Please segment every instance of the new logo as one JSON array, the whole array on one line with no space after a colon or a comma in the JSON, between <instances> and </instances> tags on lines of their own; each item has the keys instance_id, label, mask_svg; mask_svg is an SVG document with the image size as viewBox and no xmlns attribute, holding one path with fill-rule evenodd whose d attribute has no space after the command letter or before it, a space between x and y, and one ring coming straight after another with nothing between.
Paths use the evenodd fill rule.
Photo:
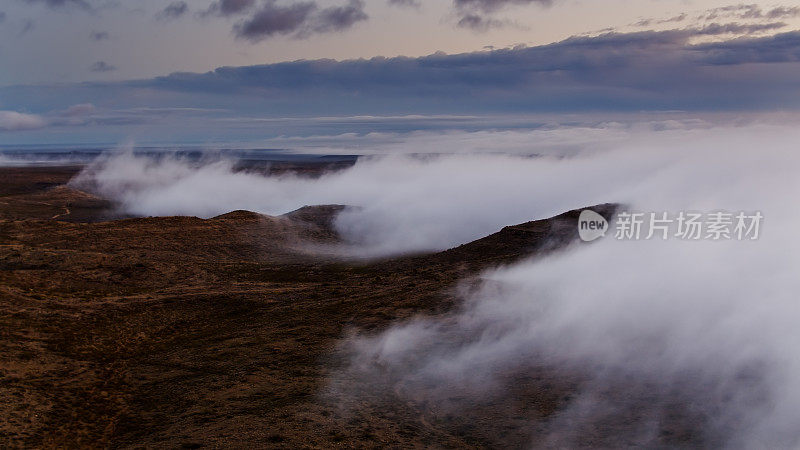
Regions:
<instances>
[{"instance_id":1,"label":"new logo","mask_svg":"<svg viewBox=\"0 0 800 450\"><path fill-rule=\"evenodd\" d=\"M580 239L587 242L592 241L604 236L607 231L609 226L607 220L599 214L591 210L586 209L586 210L581 211L578 221L578 228Z\"/></svg>"}]
</instances>

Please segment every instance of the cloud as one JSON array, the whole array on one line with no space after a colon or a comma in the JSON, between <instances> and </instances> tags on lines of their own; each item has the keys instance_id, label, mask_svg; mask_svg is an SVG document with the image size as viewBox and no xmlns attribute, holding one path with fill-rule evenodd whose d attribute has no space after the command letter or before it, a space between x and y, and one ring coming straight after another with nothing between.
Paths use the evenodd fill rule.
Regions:
<instances>
[{"instance_id":1,"label":"cloud","mask_svg":"<svg viewBox=\"0 0 800 450\"><path fill-rule=\"evenodd\" d=\"M111 65L104 61L97 61L90 66L89 70L93 72L110 72L116 70L115 66Z\"/></svg>"},{"instance_id":2,"label":"cloud","mask_svg":"<svg viewBox=\"0 0 800 450\"><path fill-rule=\"evenodd\" d=\"M687 19L687 14L683 13L676 16L670 17L666 19L659 21L659 23L670 23L681 22Z\"/></svg>"},{"instance_id":3,"label":"cloud","mask_svg":"<svg viewBox=\"0 0 800 450\"><path fill-rule=\"evenodd\" d=\"M188 12L188 4L184 1L174 1L168 5L156 15L156 18L163 20L172 20L180 18Z\"/></svg>"},{"instance_id":4,"label":"cloud","mask_svg":"<svg viewBox=\"0 0 800 450\"><path fill-rule=\"evenodd\" d=\"M60 113L61 115L71 117L88 115L93 113L96 111L96 107L90 103L85 103L81 104L78 104L71 106L65 110Z\"/></svg>"},{"instance_id":5,"label":"cloud","mask_svg":"<svg viewBox=\"0 0 800 450\"><path fill-rule=\"evenodd\" d=\"M796 82L784 77L784 70L765 70L757 75L750 70L724 69L728 83L754 86L756 90L720 89L716 65L731 65L757 61L796 62L800 43L800 33L788 33L762 38L746 38L696 45L688 43L695 36L754 30L749 27L731 26L710 27L660 32L614 33L588 37L574 37L549 45L453 55L434 55L418 58L378 58L337 62L330 60L304 61L237 68L227 67L203 74L174 74L145 84L152 87L179 91L228 93L249 92L254 95L268 94L272 101L313 86L317 95L330 95L332 99L358 95L363 107L369 107L372 98L386 106L403 104L398 101L386 103L386 98L416 99L417 108L433 97L453 106L447 108L475 110L469 103L481 104L484 108L509 110L567 109L587 107L682 109L727 107L789 98ZM276 28L250 30L258 33L275 32ZM288 30L303 20L294 20Z\"/></svg>"},{"instance_id":6,"label":"cloud","mask_svg":"<svg viewBox=\"0 0 800 450\"><path fill-rule=\"evenodd\" d=\"M0 24L1 24L6 21L7 16L8 15L4 12L0 11Z\"/></svg>"},{"instance_id":7,"label":"cloud","mask_svg":"<svg viewBox=\"0 0 800 450\"><path fill-rule=\"evenodd\" d=\"M395 6L402 7L417 8L417 9L421 7L421 4L416 0L388 0L388 4Z\"/></svg>"},{"instance_id":8,"label":"cloud","mask_svg":"<svg viewBox=\"0 0 800 450\"><path fill-rule=\"evenodd\" d=\"M704 55L702 61L707 64L718 65L739 65L751 63L779 63L800 62L800 32L793 32L780 34L771 38L757 39L738 39L724 42L701 44L694 47L698 54Z\"/></svg>"},{"instance_id":9,"label":"cloud","mask_svg":"<svg viewBox=\"0 0 800 450\"><path fill-rule=\"evenodd\" d=\"M710 10L710 14L720 14L744 19L751 18L760 18L763 14L761 8L753 3L749 5L735 5L718 8Z\"/></svg>"},{"instance_id":10,"label":"cloud","mask_svg":"<svg viewBox=\"0 0 800 450\"><path fill-rule=\"evenodd\" d=\"M36 26L36 22L31 19L27 19L23 22L23 26L19 34L21 36L26 34L34 30Z\"/></svg>"},{"instance_id":11,"label":"cloud","mask_svg":"<svg viewBox=\"0 0 800 450\"><path fill-rule=\"evenodd\" d=\"M0 110L0 130L7 131L28 130L42 128L47 125L47 121L42 117L38 115L28 114L11 111L4 111Z\"/></svg>"},{"instance_id":12,"label":"cloud","mask_svg":"<svg viewBox=\"0 0 800 450\"><path fill-rule=\"evenodd\" d=\"M202 16L216 15L221 16L230 16L244 13L251 9L255 4L255 0L219 0L212 3L206 11L199 14Z\"/></svg>"},{"instance_id":13,"label":"cloud","mask_svg":"<svg viewBox=\"0 0 800 450\"><path fill-rule=\"evenodd\" d=\"M650 18L642 19L630 25L636 27L646 27L674 23L687 22L687 29L696 29L728 27L732 29L738 26L743 30L742 34L753 34L770 29L769 24L764 21L769 20L788 19L800 15L800 7L791 7L779 6L765 11L757 5L753 4L746 5L742 4L706 10L698 16L690 17L688 13L684 13L666 18ZM719 22L723 19L734 19L736 22ZM745 26L750 26L753 31L746 31Z\"/></svg>"},{"instance_id":14,"label":"cloud","mask_svg":"<svg viewBox=\"0 0 800 450\"><path fill-rule=\"evenodd\" d=\"M90 39L94 41L100 41L109 39L109 33L104 31L93 31L90 35Z\"/></svg>"},{"instance_id":15,"label":"cloud","mask_svg":"<svg viewBox=\"0 0 800 450\"><path fill-rule=\"evenodd\" d=\"M492 28L501 28L508 24L501 20L494 19L478 15L479 14L466 14L460 18L457 24L459 27L472 29L478 31L486 31Z\"/></svg>"},{"instance_id":16,"label":"cloud","mask_svg":"<svg viewBox=\"0 0 800 450\"><path fill-rule=\"evenodd\" d=\"M525 5L536 4L544 6L548 6L552 4L554 0L454 0L455 7L460 10L477 11L481 11L487 13L495 12L509 5Z\"/></svg>"},{"instance_id":17,"label":"cloud","mask_svg":"<svg viewBox=\"0 0 800 450\"><path fill-rule=\"evenodd\" d=\"M258 42L279 35L292 35L296 37L305 37L314 33L322 33L346 30L355 24L368 18L363 9L365 4L360 0L351 0L344 6L337 6L320 9L314 1L297 2L284 6L280 5L274 0L268 0L253 16L235 25L234 29L237 37L254 42Z\"/></svg>"},{"instance_id":18,"label":"cloud","mask_svg":"<svg viewBox=\"0 0 800 450\"><path fill-rule=\"evenodd\" d=\"M113 125L115 122L115 117L104 114L100 114L97 108L92 103L82 103L73 105L63 110L52 111L46 114L48 127L80 127L90 125Z\"/></svg>"},{"instance_id":19,"label":"cloud","mask_svg":"<svg viewBox=\"0 0 800 450\"><path fill-rule=\"evenodd\" d=\"M3 111L6 122L7 128L17 130L46 128L51 130L58 128L59 133L65 132L65 128L95 127L100 130L131 125L156 124L170 123L173 127L182 120L200 117L206 117L214 113L224 112L219 110L208 110L193 108L149 108L109 109L99 108L91 103L81 103L69 106L63 109L52 110L41 114L24 114L18 113L12 114L8 111ZM83 130L75 132L83 133Z\"/></svg>"},{"instance_id":20,"label":"cloud","mask_svg":"<svg viewBox=\"0 0 800 450\"><path fill-rule=\"evenodd\" d=\"M275 0L269 0L250 18L236 25L235 29L238 37L255 42L277 35L284 35L298 32L307 22L312 12L317 8L316 3L310 2L299 2L286 6L277 5Z\"/></svg>"},{"instance_id":21,"label":"cloud","mask_svg":"<svg viewBox=\"0 0 800 450\"><path fill-rule=\"evenodd\" d=\"M60 8L65 9L72 8L84 10L92 10L93 8L92 4L88 1L84 0L26 0L24 1L30 4L41 4L51 8Z\"/></svg>"},{"instance_id":22,"label":"cloud","mask_svg":"<svg viewBox=\"0 0 800 450\"><path fill-rule=\"evenodd\" d=\"M695 33L699 36L706 35L710 35L714 36L726 34L748 35L777 30L785 27L788 25L783 22L771 22L773 23L749 24L732 23L720 24L713 23L696 29Z\"/></svg>"},{"instance_id":23,"label":"cloud","mask_svg":"<svg viewBox=\"0 0 800 450\"><path fill-rule=\"evenodd\" d=\"M800 31L761 37L738 35L732 31L756 31L752 28L711 27L578 36L551 44L449 55L440 53L422 57L380 57L352 60L308 60L240 67L223 67L204 73L177 73L150 79L103 83L0 87L5 109L40 111L64 109L78 101L104 105L111 97L117 109L146 106L156 108L182 107L228 109L218 117L284 117L431 114L487 115L533 113L639 111L643 110L724 111L797 110L800 100L800 80L795 76L800 67ZM720 36L712 42L694 43L698 37ZM220 122L199 128L206 131L224 125Z\"/></svg>"},{"instance_id":24,"label":"cloud","mask_svg":"<svg viewBox=\"0 0 800 450\"><path fill-rule=\"evenodd\" d=\"M454 7L459 17L457 22L457 26L463 28L467 28L478 31L485 31L491 28L497 28L505 26L508 22L491 18L490 15L495 13L508 6L515 5L527 5L536 4L542 6L550 6L554 0L454 0Z\"/></svg>"},{"instance_id":25,"label":"cloud","mask_svg":"<svg viewBox=\"0 0 800 450\"><path fill-rule=\"evenodd\" d=\"M705 20L715 20L721 18L754 19L777 19L790 18L800 16L800 7L793 6L789 7L785 6L777 6L765 11L759 5L753 4L740 4L710 9L699 17Z\"/></svg>"},{"instance_id":26,"label":"cloud","mask_svg":"<svg viewBox=\"0 0 800 450\"><path fill-rule=\"evenodd\" d=\"M367 20L368 16L364 11L364 2L361 0L349 0L346 6L327 7L318 13L312 30L319 33L334 32L348 29L358 22Z\"/></svg>"},{"instance_id":27,"label":"cloud","mask_svg":"<svg viewBox=\"0 0 800 450\"><path fill-rule=\"evenodd\" d=\"M800 7L788 7L782 6L780 7L776 7L770 10L765 14L767 18L771 19L788 18L792 18L800 16Z\"/></svg>"},{"instance_id":28,"label":"cloud","mask_svg":"<svg viewBox=\"0 0 800 450\"><path fill-rule=\"evenodd\" d=\"M683 13L678 15L666 18L667 19L642 19L632 25L642 27L647 27L655 24L678 23L686 20L688 16L686 13Z\"/></svg>"}]
</instances>

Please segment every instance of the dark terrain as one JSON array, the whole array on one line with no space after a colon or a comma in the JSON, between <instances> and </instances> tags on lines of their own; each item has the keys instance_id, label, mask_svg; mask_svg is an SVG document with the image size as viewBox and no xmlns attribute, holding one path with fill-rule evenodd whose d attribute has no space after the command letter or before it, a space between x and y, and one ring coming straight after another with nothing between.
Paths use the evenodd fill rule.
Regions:
<instances>
[{"instance_id":1,"label":"dark terrain","mask_svg":"<svg viewBox=\"0 0 800 450\"><path fill-rule=\"evenodd\" d=\"M343 364L339 345L350 330L376 331L396 320L419 314L446 314L457 301L454 287L466 284L482 270L562 246L575 239L577 211L505 228L483 239L439 253L368 262L345 261L313 250L339 242L330 222L342 206L312 206L276 218L239 210L206 220L190 217L118 218L110 202L65 186L78 167L0 168L0 447L317 447L526 447L536 433L532 425L554 413L576 387L577 379L534 368L513 383L512 397L503 404L484 404L458 416L437 412L436 406L397 397L390 386L365 388L357 398L344 399L325 394L329 376ZM602 206L595 210L611 215L612 206Z\"/></svg>"}]
</instances>

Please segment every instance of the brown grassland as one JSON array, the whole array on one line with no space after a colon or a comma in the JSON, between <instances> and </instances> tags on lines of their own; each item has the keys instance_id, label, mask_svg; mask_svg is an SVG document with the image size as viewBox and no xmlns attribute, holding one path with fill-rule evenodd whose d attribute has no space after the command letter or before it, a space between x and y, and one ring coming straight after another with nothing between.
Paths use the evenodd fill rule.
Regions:
<instances>
[{"instance_id":1,"label":"brown grassland","mask_svg":"<svg viewBox=\"0 0 800 450\"><path fill-rule=\"evenodd\" d=\"M508 395L454 415L425 402L398 396L389 384L362 390L342 408L336 394L324 395L330 375L345 363L339 350L343 337L353 330L369 333L413 315L445 315L457 303L456 286L468 286L482 270L560 247L575 239L577 212L508 227L482 239L442 252L374 261L351 261L313 250L339 242L330 222L342 206L311 206L276 218L239 210L206 220L192 217L118 218L110 202L65 186L78 167L0 168L0 373L0 447L315 447L525 447L536 433L535 424L553 414L575 390L579 379L536 368L513 380Z\"/></svg>"}]
</instances>

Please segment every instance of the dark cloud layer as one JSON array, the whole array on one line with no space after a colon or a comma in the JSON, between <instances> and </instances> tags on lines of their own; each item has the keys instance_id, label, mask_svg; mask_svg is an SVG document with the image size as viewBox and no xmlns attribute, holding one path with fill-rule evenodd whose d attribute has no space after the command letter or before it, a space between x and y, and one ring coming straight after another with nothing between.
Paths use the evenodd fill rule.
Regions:
<instances>
[{"instance_id":1,"label":"dark cloud layer","mask_svg":"<svg viewBox=\"0 0 800 450\"><path fill-rule=\"evenodd\" d=\"M94 41L100 41L109 39L109 33L104 31L95 31L90 34L90 39Z\"/></svg>"},{"instance_id":2,"label":"dark cloud layer","mask_svg":"<svg viewBox=\"0 0 800 450\"><path fill-rule=\"evenodd\" d=\"M56 8L76 8L88 10L93 8L91 2L84 0L23 0L27 3L32 4L42 4L49 7Z\"/></svg>"},{"instance_id":3,"label":"dark cloud layer","mask_svg":"<svg viewBox=\"0 0 800 450\"><path fill-rule=\"evenodd\" d=\"M364 2L361 0L350 0L347 5L339 7L330 7L322 10L316 19L316 23L314 27L314 31L319 32L341 31L349 28L359 21L363 21L369 19L364 10Z\"/></svg>"},{"instance_id":4,"label":"dark cloud layer","mask_svg":"<svg viewBox=\"0 0 800 450\"><path fill-rule=\"evenodd\" d=\"M551 6L556 0L452 0L457 16L456 26L471 29L478 31L485 31L491 28L498 28L509 24L508 23L494 18L494 14L508 6L517 5L528 5ZM690 23L697 27L705 26L705 22L726 19L744 21L757 21L786 19L800 16L800 6L776 6L766 9L754 4L738 4L710 9L691 19ZM653 18L642 19L632 25L640 27L647 27L660 24L678 23L686 21L690 18L686 12L670 17L657 19ZM767 25L761 24L763 32L770 29ZM753 24L753 29L758 28L757 24ZM717 23L710 26L719 26ZM743 26L739 24L730 24Z\"/></svg>"},{"instance_id":5,"label":"dark cloud layer","mask_svg":"<svg viewBox=\"0 0 800 450\"><path fill-rule=\"evenodd\" d=\"M506 25L505 22L489 17L476 14L465 14L457 21L457 27L466 28L478 31L485 31L492 28L500 28Z\"/></svg>"},{"instance_id":6,"label":"dark cloud layer","mask_svg":"<svg viewBox=\"0 0 800 450\"><path fill-rule=\"evenodd\" d=\"M174 1L168 5L162 10L158 13L156 17L162 20L171 20L179 18L186 14L188 11L188 4L184 1Z\"/></svg>"},{"instance_id":7,"label":"dark cloud layer","mask_svg":"<svg viewBox=\"0 0 800 450\"><path fill-rule=\"evenodd\" d=\"M255 0L219 0L212 3L209 8L204 12L200 14L203 16L216 15L225 17L243 13L253 8L255 4Z\"/></svg>"},{"instance_id":8,"label":"dark cloud layer","mask_svg":"<svg viewBox=\"0 0 800 450\"><path fill-rule=\"evenodd\" d=\"M491 28L499 28L508 24L504 21L494 19L491 15L510 5L531 5L550 6L554 0L454 0L454 7L458 15L457 26L463 28L468 28L477 31L485 31Z\"/></svg>"},{"instance_id":9,"label":"dark cloud layer","mask_svg":"<svg viewBox=\"0 0 800 450\"><path fill-rule=\"evenodd\" d=\"M475 11L490 12L497 11L509 5L525 5L536 4L548 6L552 4L554 0L454 0L454 4L458 9Z\"/></svg>"},{"instance_id":10,"label":"dark cloud layer","mask_svg":"<svg viewBox=\"0 0 800 450\"><path fill-rule=\"evenodd\" d=\"M258 42L277 35L291 35L295 37L306 37L314 33L322 33L340 31L350 28L355 24L368 18L364 10L364 4L362 0L350 0L345 6L336 6L320 9L316 2L312 1L297 2L287 5L278 4L275 0L268 0L252 16L236 25L234 29L237 37L253 42Z\"/></svg>"},{"instance_id":11,"label":"dark cloud layer","mask_svg":"<svg viewBox=\"0 0 800 450\"><path fill-rule=\"evenodd\" d=\"M654 18L644 19L640 20L632 25L641 27L645 27L650 26L655 24L678 23L683 21L687 19L688 15L686 13L682 13L682 14L664 19L652 19Z\"/></svg>"},{"instance_id":12,"label":"dark cloud layer","mask_svg":"<svg viewBox=\"0 0 800 450\"><path fill-rule=\"evenodd\" d=\"M310 2L300 2L287 6L277 5L275 1L271 0L259 9L253 16L237 25L235 29L238 37L256 42L280 34L289 34L297 32L307 23L312 12L317 8L316 3Z\"/></svg>"},{"instance_id":13,"label":"dark cloud layer","mask_svg":"<svg viewBox=\"0 0 800 450\"><path fill-rule=\"evenodd\" d=\"M104 61L98 61L90 66L89 70L93 72L110 72L116 70L115 66L111 65Z\"/></svg>"},{"instance_id":14,"label":"dark cloud layer","mask_svg":"<svg viewBox=\"0 0 800 450\"><path fill-rule=\"evenodd\" d=\"M674 110L716 111L800 108L800 31L764 37L743 37L702 44L691 44L696 36L713 32L709 29L684 29L659 32L609 33L598 36L575 37L547 45L451 55L437 54L419 58L399 57L340 61L316 60L241 67L223 67L207 73L177 73L157 78L130 82L0 88L0 94L9 109L40 112L66 108L77 103L91 103L116 108L149 107L224 108L241 115L278 116L331 115L422 114Z\"/></svg>"},{"instance_id":15,"label":"dark cloud layer","mask_svg":"<svg viewBox=\"0 0 800 450\"><path fill-rule=\"evenodd\" d=\"M591 37L575 37L549 45L453 55L434 55L418 58L378 58L337 62L332 60L301 61L258 66L226 67L203 74L178 73L148 82L165 89L223 91L254 88L263 89L294 89L325 86L364 92L380 88L389 91L424 90L429 87L451 91L472 87L519 92L528 89L541 89L569 82L587 89L599 84L629 86L639 84L674 85L684 79L688 88L690 74L706 67L721 64L743 64L762 60L768 55L771 62L796 62L800 53L800 31L763 38L744 38L699 45L690 45L688 40L699 35L722 34L737 31L748 31L748 25L735 25L711 26L700 29L629 33L612 33ZM719 55L729 55L739 59L722 62ZM665 68L672 74L665 80ZM677 72L685 75L672 78Z\"/></svg>"},{"instance_id":16,"label":"dark cloud layer","mask_svg":"<svg viewBox=\"0 0 800 450\"><path fill-rule=\"evenodd\" d=\"M794 6L778 6L765 10L759 6L754 4L740 4L721 7L712 9L703 14L701 18L707 20L716 20L722 18L753 19L782 19L800 16L800 7Z\"/></svg>"},{"instance_id":17,"label":"dark cloud layer","mask_svg":"<svg viewBox=\"0 0 800 450\"><path fill-rule=\"evenodd\" d=\"M697 35L711 35L734 34L755 34L763 32L777 30L785 27L788 25L783 22L774 22L770 23L748 24L735 23L717 24L710 24L697 29Z\"/></svg>"},{"instance_id":18,"label":"dark cloud layer","mask_svg":"<svg viewBox=\"0 0 800 450\"><path fill-rule=\"evenodd\" d=\"M773 37L757 39L737 39L721 43L712 43L698 45L692 48L696 53L704 55L703 62L712 65L726 65L731 66L758 63L771 63L775 64L800 62L800 31L777 35ZM786 91L788 98L792 98L792 92ZM794 103L795 107L800 106L800 103ZM778 66L776 71L782 67Z\"/></svg>"},{"instance_id":19,"label":"dark cloud layer","mask_svg":"<svg viewBox=\"0 0 800 450\"><path fill-rule=\"evenodd\" d=\"M772 9L767 12L765 16L770 19L787 18L797 17L800 16L800 7L785 7L781 6Z\"/></svg>"}]
</instances>

